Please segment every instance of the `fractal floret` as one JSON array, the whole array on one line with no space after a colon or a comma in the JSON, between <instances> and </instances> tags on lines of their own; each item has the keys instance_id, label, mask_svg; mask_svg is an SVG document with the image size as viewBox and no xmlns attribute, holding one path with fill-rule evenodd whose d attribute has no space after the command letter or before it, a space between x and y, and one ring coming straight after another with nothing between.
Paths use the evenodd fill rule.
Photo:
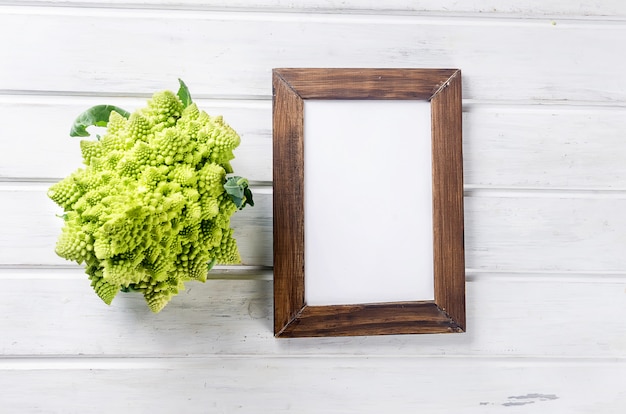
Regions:
<instances>
[{"instance_id":1,"label":"fractal floret","mask_svg":"<svg viewBox=\"0 0 626 414\"><path fill-rule=\"evenodd\" d=\"M246 178L227 176L233 172L229 162L234 158L233 151L240 143L240 136L219 116L213 117L202 111L194 104L184 83L180 81L181 87L177 95L169 91L155 93L145 107L131 114L116 107L103 105L92 108L79 116L72 129L72 136L88 136L87 125L107 126L106 134L96 140L82 140L80 146L85 166L49 188L48 196L63 209L64 226L56 246L56 253L63 258L83 264L95 293L109 305L120 290L142 292L152 312L159 312L190 280L205 281L208 272L214 264L233 264L241 261L230 223L231 214L247 205L253 205L252 196Z\"/></svg>"}]
</instances>

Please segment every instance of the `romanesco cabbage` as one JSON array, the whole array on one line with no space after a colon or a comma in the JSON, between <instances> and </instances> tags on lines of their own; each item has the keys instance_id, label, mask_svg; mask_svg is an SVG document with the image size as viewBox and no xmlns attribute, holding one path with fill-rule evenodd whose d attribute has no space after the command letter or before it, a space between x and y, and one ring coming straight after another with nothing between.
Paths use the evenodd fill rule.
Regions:
<instances>
[{"instance_id":1,"label":"romanesco cabbage","mask_svg":"<svg viewBox=\"0 0 626 414\"><path fill-rule=\"evenodd\" d=\"M109 305L119 291L137 291L142 292L152 312L159 312L184 286L184 282L191 280L205 281L209 270L215 263L232 264L241 260L230 224L230 217L239 208L253 203L247 180L240 177L226 178L232 171L229 161L234 158L233 151L240 143L240 136L218 116L213 117L197 108L182 81L178 96L169 91L155 93L144 108L130 114L116 107L104 106L94 107L108 118L103 121L82 113L72 130L75 136L87 136L86 125L107 125L107 133L98 141L82 140L80 146L85 166L49 188L48 196L64 210L64 226L56 246L56 253L63 258L85 265L93 290ZM227 188L237 186L235 195Z\"/></svg>"}]
</instances>

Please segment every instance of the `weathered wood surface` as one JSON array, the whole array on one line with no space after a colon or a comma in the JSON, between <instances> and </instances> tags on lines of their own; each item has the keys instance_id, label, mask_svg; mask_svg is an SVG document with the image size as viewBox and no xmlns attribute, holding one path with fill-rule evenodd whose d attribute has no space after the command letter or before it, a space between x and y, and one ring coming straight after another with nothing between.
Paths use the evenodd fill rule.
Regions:
<instances>
[{"instance_id":1,"label":"weathered wood surface","mask_svg":"<svg viewBox=\"0 0 626 414\"><path fill-rule=\"evenodd\" d=\"M569 106L565 105L506 105L494 103L466 102L463 107L464 165L466 185L484 187L626 190L626 107ZM0 131L0 180L49 178L60 179L78 167L81 162L78 140L68 136L69 126L75 117L88 107L102 103L109 103L131 110L144 106L145 98L0 95L0 111L3 115ZM270 100L216 100L196 99L198 105L210 114L221 114L241 135L242 141L233 164L237 171L255 181L270 182L272 178L272 120ZM169 82L160 88L176 87ZM33 114L37 114L38 122L32 122Z\"/></svg>"},{"instance_id":2,"label":"weathered wood surface","mask_svg":"<svg viewBox=\"0 0 626 414\"><path fill-rule=\"evenodd\" d=\"M246 13L157 10L0 7L0 26L5 33L20 33L0 48L0 90L45 92L52 91L87 95L102 94L128 95L159 90L182 76L197 96L271 96L271 69L278 67L411 67L462 68L465 77L463 99L531 100L617 102L626 101L626 79L623 75L622 39L626 36L626 26L617 22L587 22L576 19L559 21L556 25L549 19L510 20L506 19L456 18L398 15L382 16L359 14ZM34 69L45 62L45 76Z\"/></svg>"},{"instance_id":3,"label":"weathered wood surface","mask_svg":"<svg viewBox=\"0 0 626 414\"><path fill-rule=\"evenodd\" d=\"M438 310L448 317L447 331L464 331L466 326L465 268L466 264L464 222L463 144L462 127L462 80L461 71L457 70L431 98L432 164L433 190L432 194L433 212L434 298Z\"/></svg>"},{"instance_id":4,"label":"weathered wood surface","mask_svg":"<svg viewBox=\"0 0 626 414\"><path fill-rule=\"evenodd\" d=\"M454 69L429 70L392 69L316 69L289 68L273 70L274 210L274 313L275 317L274 332L277 337L369 335L410 333L460 332L465 327L465 272L463 234L462 102L461 93L461 71ZM422 303L387 304L348 306L305 306L305 214L306 197L305 178L305 124L304 103L305 99L406 99L431 101L432 113L432 167L433 186L432 197L435 214L432 227L434 266L434 301ZM355 169L354 175L366 173ZM383 232L371 237L385 237Z\"/></svg>"},{"instance_id":5,"label":"weathered wood surface","mask_svg":"<svg viewBox=\"0 0 626 414\"><path fill-rule=\"evenodd\" d=\"M0 379L2 412L315 412L507 412L622 413L626 404L623 382L626 372L626 326L620 317L626 313L626 139L626 79L623 75L626 3L622 1L481 1L265 0L143 0L121 1L69 0L27 1L0 0L0 141ZM133 110L154 90L177 88L176 77L184 78L201 107L224 116L243 136L234 167L257 183L259 205L236 216L234 221L247 265L271 265L271 68L288 67L457 67L463 70L465 201L467 265L467 332L462 334L338 338L274 339L272 335L272 275L231 270L214 272L207 284L192 283L159 315L150 314L141 297L123 294L108 308L93 294L82 271L57 258L52 251L60 224L44 188L78 167L78 143L66 137L69 122L86 107L107 101Z\"/></svg>"},{"instance_id":6,"label":"weathered wood surface","mask_svg":"<svg viewBox=\"0 0 626 414\"><path fill-rule=\"evenodd\" d=\"M492 191L488 190L471 190L465 198L465 243L467 268L496 271L626 272L626 257L623 253L626 230L626 194L596 194ZM62 212L45 195L47 185L30 185L4 184L0 189L0 219L0 265L65 265L69 263L55 255L54 248L63 221L54 215ZM232 220L245 265L272 266L272 195L270 189L259 187L257 193L255 207L235 213Z\"/></svg>"},{"instance_id":7,"label":"weathered wood surface","mask_svg":"<svg viewBox=\"0 0 626 414\"><path fill-rule=\"evenodd\" d=\"M460 71L456 69L436 69L372 68L278 68L273 70L273 78L281 81L301 99L369 99L430 100L451 78L460 77Z\"/></svg>"},{"instance_id":8,"label":"weathered wood surface","mask_svg":"<svg viewBox=\"0 0 626 414\"><path fill-rule=\"evenodd\" d=\"M339 2L331 0L164 0L109 0L105 2L98 0L29 0L29 4L38 5L83 6L112 7L155 8L205 10L221 10L226 9L283 11L341 13L351 12L380 13L415 12L454 13L477 13L484 15L510 14L515 17L550 15L605 16L612 18L626 16L626 7L621 0L603 0L601 4L579 0L552 0L548 2L541 0L529 0L522 2L511 0L492 0L470 1L446 0L389 0L382 2L375 0L343 0ZM15 4L20 2L14 0L0 0L0 4Z\"/></svg>"},{"instance_id":9,"label":"weathered wood surface","mask_svg":"<svg viewBox=\"0 0 626 414\"><path fill-rule=\"evenodd\" d=\"M53 250L64 222L58 215L62 214L63 210L57 206L47 197L46 192L49 185L38 184L0 186L0 222L2 233L0 237L0 265L66 265L71 263L57 256ZM272 266L271 253L272 249L271 190L260 189L256 192L255 207L236 212L231 221L242 257L243 264Z\"/></svg>"},{"instance_id":10,"label":"weathered wood surface","mask_svg":"<svg viewBox=\"0 0 626 414\"><path fill-rule=\"evenodd\" d=\"M120 294L109 307L94 295L85 276L78 270L1 270L0 277L3 288L0 292L0 314L8 316L0 319L0 354L6 357L23 356L173 357L230 355L283 357L288 355L415 356L451 357L470 356L499 359L504 356L552 361L564 358L626 358L626 324L620 323L620 316L626 312L626 280L621 276L582 275L568 276L548 276L528 274L472 274L467 284L467 332L453 335L402 335L361 337L273 339L272 280L239 280L230 273L215 276L224 279L187 283L185 291L176 296L159 315L152 314L140 295ZM271 273L258 275L248 273L246 277L271 277Z\"/></svg>"},{"instance_id":11,"label":"weathered wood surface","mask_svg":"<svg viewBox=\"0 0 626 414\"><path fill-rule=\"evenodd\" d=\"M104 104L116 105L131 112L145 106L149 96L137 98L109 97L105 96L91 97L0 95L0 110L3 122L0 123L0 150L0 180L12 180L61 179L82 165L79 143L81 139L95 139L94 136L86 138L69 138L69 131L74 119L85 110L95 105ZM235 151L236 158L232 163L237 173L254 181L271 181L271 116L269 111L270 105L263 101L207 100L196 99L198 106L210 115L222 115L227 123L233 127L241 137L242 143ZM177 86L173 81L159 88L176 90ZM37 117L37 122L33 122L33 117Z\"/></svg>"},{"instance_id":12,"label":"weathered wood surface","mask_svg":"<svg viewBox=\"0 0 626 414\"><path fill-rule=\"evenodd\" d=\"M0 372L4 390L0 401L17 412L101 413L120 412L164 413L178 412L253 413L265 412L280 413L379 413L391 409L398 413L413 413L418 408L430 413L462 412L467 413L511 412L528 413L564 412L571 414L586 414L591 412L620 413L626 402L623 384L615 379L622 378L626 372L625 361L546 361L509 359L441 358L428 359L400 357L364 358L319 356L311 358L285 357L234 358L134 359L33 360L26 366L18 368L21 360L3 362Z\"/></svg>"}]
</instances>

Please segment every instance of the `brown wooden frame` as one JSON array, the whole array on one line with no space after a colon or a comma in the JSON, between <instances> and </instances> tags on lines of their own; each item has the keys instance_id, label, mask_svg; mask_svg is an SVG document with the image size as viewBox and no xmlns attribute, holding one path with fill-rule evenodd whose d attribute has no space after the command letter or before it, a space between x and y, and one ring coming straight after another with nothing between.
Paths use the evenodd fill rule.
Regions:
<instances>
[{"instance_id":1,"label":"brown wooden frame","mask_svg":"<svg viewBox=\"0 0 626 414\"><path fill-rule=\"evenodd\" d=\"M274 190L273 194L274 246L274 333L276 337L333 336L426 333L463 332L465 328L465 280L463 182L462 149L461 72L456 69L273 69L273 170ZM431 102L432 138L434 300L348 305L306 306L304 291L304 149L304 99L347 99L426 100Z\"/></svg>"}]
</instances>

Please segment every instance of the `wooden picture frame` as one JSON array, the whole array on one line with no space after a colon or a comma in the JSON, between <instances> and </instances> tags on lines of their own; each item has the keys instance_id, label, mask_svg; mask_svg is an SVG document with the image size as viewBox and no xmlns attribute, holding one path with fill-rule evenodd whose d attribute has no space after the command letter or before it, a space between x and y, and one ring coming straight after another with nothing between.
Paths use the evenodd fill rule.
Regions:
<instances>
[{"instance_id":1,"label":"wooden picture frame","mask_svg":"<svg viewBox=\"0 0 626 414\"><path fill-rule=\"evenodd\" d=\"M273 69L273 148L274 292L274 333L276 337L336 336L462 332L465 328L465 281L462 134L462 112L461 71L456 69L302 69ZM432 228L434 300L425 300L308 306L305 300L305 256L304 117L304 103L306 99L317 100L409 100L430 102L432 166Z\"/></svg>"}]
</instances>

